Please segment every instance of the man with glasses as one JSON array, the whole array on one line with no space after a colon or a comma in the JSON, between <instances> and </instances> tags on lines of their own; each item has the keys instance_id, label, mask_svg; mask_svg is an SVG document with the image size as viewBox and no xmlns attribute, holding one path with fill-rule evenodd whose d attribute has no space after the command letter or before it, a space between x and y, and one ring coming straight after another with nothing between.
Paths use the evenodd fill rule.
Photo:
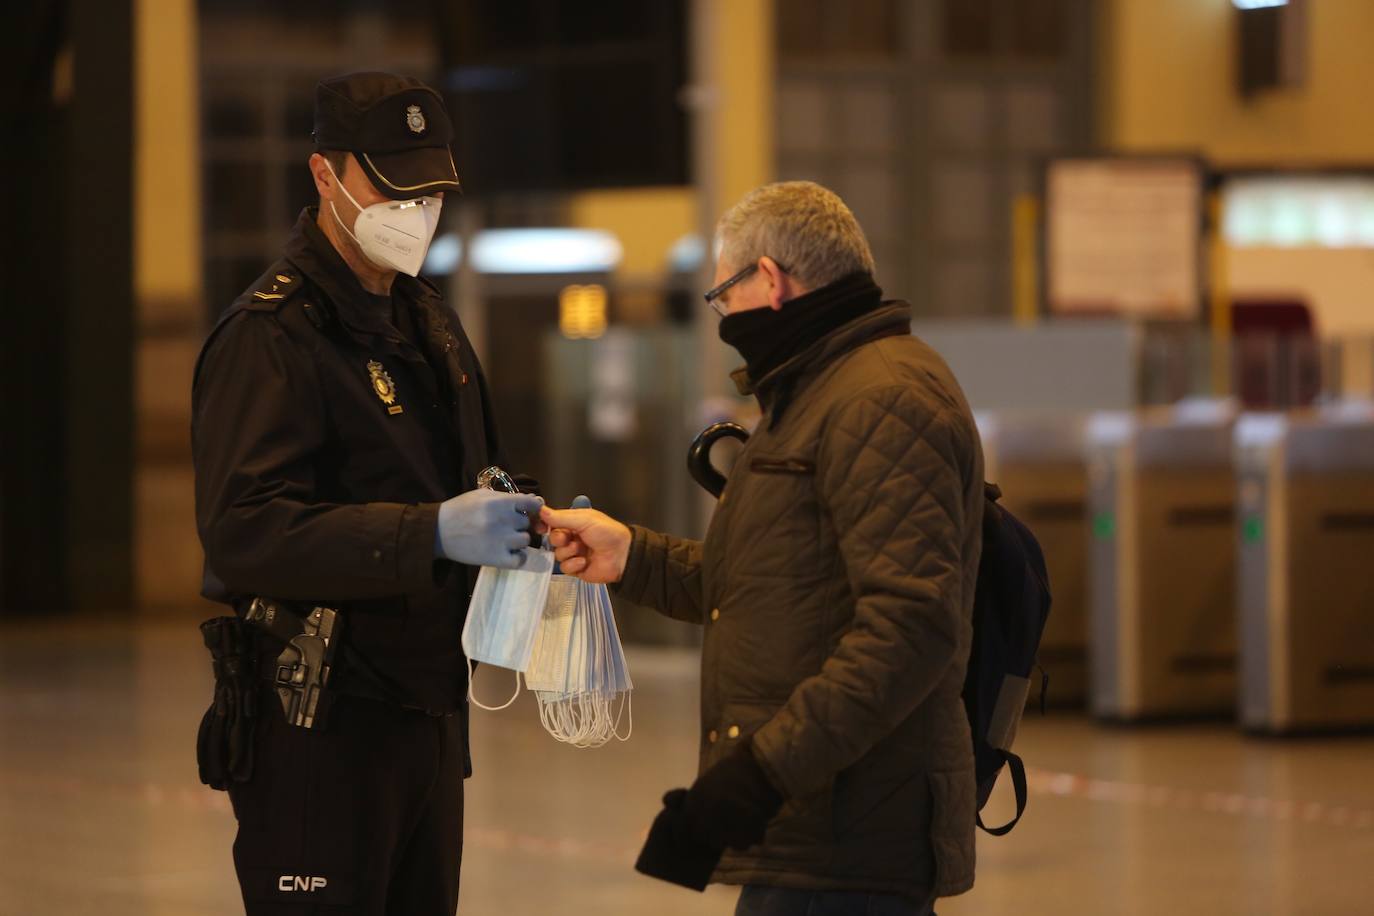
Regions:
<instances>
[{"instance_id":1,"label":"man with glasses","mask_svg":"<svg viewBox=\"0 0 1374 916\"><path fill-rule=\"evenodd\" d=\"M626 599L703 626L700 776L691 788L669 791L636 867L648 874L699 889L709 881L743 885L737 915L930 914L935 897L961 893L973 885L975 796L971 736L961 698L969 647L984 498L981 448L973 419L958 384L941 358L910 332L910 306L881 298L867 241L852 214L835 194L811 182L788 182L757 188L726 213L718 225L717 284L705 298L722 316L719 335L745 358L734 380L762 406L762 420L736 461L704 542L627 526L593 510L543 511L563 572L613 585Z\"/></svg>"},{"instance_id":2,"label":"man with glasses","mask_svg":"<svg viewBox=\"0 0 1374 916\"><path fill-rule=\"evenodd\" d=\"M197 522L206 557L205 596L232 606L255 627L243 630L228 616L209 623L250 649L251 662L232 657L232 680L217 655L217 695L199 744L202 779L229 792L239 826L233 852L246 910L250 914L454 914L457 905L462 848L463 780L471 771L467 740L467 668L459 638L477 568L521 566L540 497L475 489L479 473L503 461L481 369L457 319L433 284L418 276L445 196L460 191L450 149L452 127L439 95L416 80L383 73L359 73L324 81L316 87L315 151L308 163L320 204L302 211L281 258L227 310L203 347L192 387ZM321 635L301 630L322 608L338 615L327 631L335 646L317 710L303 719L290 713L296 683L323 670L325 660L308 654ZM221 706L245 711L236 726L216 725Z\"/></svg>"}]
</instances>

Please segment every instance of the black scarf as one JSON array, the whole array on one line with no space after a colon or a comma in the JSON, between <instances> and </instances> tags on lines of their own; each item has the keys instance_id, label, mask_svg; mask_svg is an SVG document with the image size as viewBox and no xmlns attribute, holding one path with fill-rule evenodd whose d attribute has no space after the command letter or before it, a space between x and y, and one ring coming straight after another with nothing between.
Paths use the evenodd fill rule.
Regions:
<instances>
[{"instance_id":1,"label":"black scarf","mask_svg":"<svg viewBox=\"0 0 1374 916\"><path fill-rule=\"evenodd\" d=\"M750 381L756 384L774 370L835 330L879 308L882 304L882 292L867 272L857 272L784 303L781 310L762 308L728 314L719 323L719 337L743 356Z\"/></svg>"}]
</instances>

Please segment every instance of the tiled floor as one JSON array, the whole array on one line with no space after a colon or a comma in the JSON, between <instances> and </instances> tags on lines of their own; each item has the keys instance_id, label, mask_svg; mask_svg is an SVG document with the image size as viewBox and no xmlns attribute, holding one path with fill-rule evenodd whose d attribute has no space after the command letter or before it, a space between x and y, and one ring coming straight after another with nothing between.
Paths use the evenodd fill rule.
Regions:
<instances>
[{"instance_id":1,"label":"tiled floor","mask_svg":"<svg viewBox=\"0 0 1374 916\"><path fill-rule=\"evenodd\" d=\"M1033 767L1031 807L1023 824L1007 838L980 837L978 884L971 893L939 904L941 916L977 914L1360 914L1374 910L1374 741L1363 739L1281 742L1246 739L1219 725L1122 730L1097 727L1077 717L1054 716L1025 723L1018 746ZM241 912L228 854L235 826L224 797L198 785L193 756L194 731L208 693L208 662L190 613L182 624L0 625L0 916L218 916ZM735 894L719 887L701 896L637 876L629 866L663 789L689 781L694 767L696 668L690 652L645 650L631 654L636 690L634 737L626 744L578 752L545 736L529 701L499 713L477 713L473 729L478 775L469 783L462 914L531 914L729 914ZM996 798L990 817L1006 813L1006 798Z\"/></svg>"}]
</instances>

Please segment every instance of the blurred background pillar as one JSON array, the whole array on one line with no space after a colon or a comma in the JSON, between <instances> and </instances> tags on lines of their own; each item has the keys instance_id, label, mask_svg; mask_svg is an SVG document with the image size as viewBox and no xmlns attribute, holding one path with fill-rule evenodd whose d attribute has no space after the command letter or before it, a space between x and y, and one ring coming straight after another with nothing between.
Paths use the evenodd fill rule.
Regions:
<instances>
[{"instance_id":1,"label":"blurred background pillar","mask_svg":"<svg viewBox=\"0 0 1374 916\"><path fill-rule=\"evenodd\" d=\"M198 591L201 558L194 526L193 481L189 451L190 382L204 328L199 90L200 84L197 4L192 0L133 0L135 45L140 49L134 70L135 108L133 209L136 380L135 393L136 462L134 477L134 563L137 604L144 608L184 607Z\"/></svg>"},{"instance_id":2,"label":"blurred background pillar","mask_svg":"<svg viewBox=\"0 0 1374 916\"><path fill-rule=\"evenodd\" d=\"M7 25L17 52L6 57L17 70L13 135L7 125L8 185L16 192L18 239L4 314L4 455L0 499L4 566L0 581L4 612L126 609L131 601L132 334L133 311L130 173L132 169L132 11L128 2L28 3Z\"/></svg>"},{"instance_id":3,"label":"blurred background pillar","mask_svg":"<svg viewBox=\"0 0 1374 916\"><path fill-rule=\"evenodd\" d=\"M68 601L71 609L105 611L130 608L132 600L131 536L132 520L133 405L132 400L134 311L132 246L134 207L131 191L134 116L133 71L135 50L131 3L78 0L71 4L74 88L69 164L58 185L68 191L70 203L65 275L70 296L65 341L66 532Z\"/></svg>"},{"instance_id":4,"label":"blurred background pillar","mask_svg":"<svg viewBox=\"0 0 1374 916\"><path fill-rule=\"evenodd\" d=\"M776 80L775 0L694 0L691 5L690 84L686 98L692 115L692 170L697 196L697 231L707 246L696 287L703 293L711 287L715 269L714 232L718 217L748 191L775 178L775 112ZM728 375L740 360L718 337L719 317L699 299L689 293L688 302L694 309L699 357L695 395L697 411L687 411L688 423L700 428L720 420L735 418L730 399L736 393ZM697 494L697 535L704 532L714 509L715 499L703 491Z\"/></svg>"},{"instance_id":5,"label":"blurred background pillar","mask_svg":"<svg viewBox=\"0 0 1374 916\"><path fill-rule=\"evenodd\" d=\"M71 120L72 64L69 17L64 3L51 1L29 4L8 23L7 33L17 54L5 56L6 66L15 69L4 104L8 172L26 177L7 181L7 200L12 201L26 230L10 239L6 306L0 313L0 355L6 378L19 382L10 390L27 392L0 398L0 426L5 432L0 455L0 611L7 613L59 609L64 603L65 550L62 540L62 368L60 344L66 309L62 277L65 209L55 188L63 170L60 159L66 149Z\"/></svg>"},{"instance_id":6,"label":"blurred background pillar","mask_svg":"<svg viewBox=\"0 0 1374 916\"><path fill-rule=\"evenodd\" d=\"M692 163L697 195L698 231L708 245L699 283L701 293L710 288L714 269L713 237L716 220L748 190L774 179L775 30L775 0L695 0L692 4L691 83L688 100L692 114ZM703 304L696 312L701 350L699 374L703 421L710 419L709 399L734 393L728 374L738 360L719 340L717 315Z\"/></svg>"}]
</instances>

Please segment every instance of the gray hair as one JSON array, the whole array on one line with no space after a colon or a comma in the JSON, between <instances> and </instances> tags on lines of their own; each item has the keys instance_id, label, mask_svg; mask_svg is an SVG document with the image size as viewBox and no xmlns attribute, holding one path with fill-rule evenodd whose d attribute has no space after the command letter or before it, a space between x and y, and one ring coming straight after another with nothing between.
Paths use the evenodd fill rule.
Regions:
<instances>
[{"instance_id":1,"label":"gray hair","mask_svg":"<svg viewBox=\"0 0 1374 916\"><path fill-rule=\"evenodd\" d=\"M717 226L717 258L733 268L742 268L768 255L808 289L816 289L856 272L875 273L875 262L863 232L851 211L835 193L812 181L792 181L767 184L748 193L722 216Z\"/></svg>"}]
</instances>

